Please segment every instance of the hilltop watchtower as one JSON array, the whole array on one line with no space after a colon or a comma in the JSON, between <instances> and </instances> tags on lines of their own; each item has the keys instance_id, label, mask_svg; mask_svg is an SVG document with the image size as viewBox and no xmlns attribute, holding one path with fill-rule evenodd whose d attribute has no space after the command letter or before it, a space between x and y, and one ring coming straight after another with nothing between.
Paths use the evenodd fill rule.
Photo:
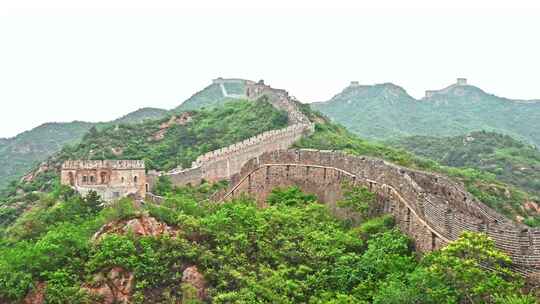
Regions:
<instances>
[{"instance_id":1,"label":"hilltop watchtower","mask_svg":"<svg viewBox=\"0 0 540 304\"><path fill-rule=\"evenodd\" d=\"M457 80L456 84L460 86L462 86L467 85L467 79L465 78L457 78Z\"/></svg>"},{"instance_id":2,"label":"hilltop watchtower","mask_svg":"<svg viewBox=\"0 0 540 304\"><path fill-rule=\"evenodd\" d=\"M106 201L110 201L118 199L122 197L131 196L137 199L144 198L147 191L147 187L144 161L140 160L70 160L63 163L61 171L61 184L70 186L83 195L87 194L90 191L95 191Z\"/></svg>"}]
</instances>

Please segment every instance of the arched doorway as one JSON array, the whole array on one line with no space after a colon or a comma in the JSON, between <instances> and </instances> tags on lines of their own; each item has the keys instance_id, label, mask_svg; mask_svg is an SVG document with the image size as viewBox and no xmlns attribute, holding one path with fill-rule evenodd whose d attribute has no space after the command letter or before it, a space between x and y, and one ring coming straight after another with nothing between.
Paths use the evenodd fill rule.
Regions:
<instances>
[{"instance_id":1,"label":"arched doorway","mask_svg":"<svg viewBox=\"0 0 540 304\"><path fill-rule=\"evenodd\" d=\"M75 185L75 181L74 174L71 172L68 173L69 182L70 186L74 186Z\"/></svg>"}]
</instances>

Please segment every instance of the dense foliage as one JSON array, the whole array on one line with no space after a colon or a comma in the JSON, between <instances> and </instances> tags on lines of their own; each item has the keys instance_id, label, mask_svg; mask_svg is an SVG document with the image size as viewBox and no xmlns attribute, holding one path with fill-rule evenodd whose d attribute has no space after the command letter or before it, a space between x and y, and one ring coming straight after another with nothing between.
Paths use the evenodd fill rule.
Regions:
<instances>
[{"instance_id":1,"label":"dense foliage","mask_svg":"<svg viewBox=\"0 0 540 304\"><path fill-rule=\"evenodd\" d=\"M399 139L389 142L390 145L402 148L419 156L432 159L446 166L473 168L494 174L500 180L519 187L529 192L540 195L540 152L537 148L518 141L509 136L490 132L474 132L466 135L451 137L439 137L417 136Z\"/></svg>"},{"instance_id":2,"label":"dense foliage","mask_svg":"<svg viewBox=\"0 0 540 304\"><path fill-rule=\"evenodd\" d=\"M522 216L525 224L532 226L540 226L540 217L536 212L522 208L526 201L533 201L538 199L516 188L503 183L497 179L495 175L487 172L469 168L456 168L440 165L435 161L421 158L403 150L390 147L384 144L363 140L354 135L341 126L328 122L316 124L316 133L297 142L295 147L328 150L341 150L354 155L366 155L384 159L403 166L413 168L445 174L464 183L468 191L481 201L503 214L511 218Z\"/></svg>"},{"instance_id":3,"label":"dense foliage","mask_svg":"<svg viewBox=\"0 0 540 304\"><path fill-rule=\"evenodd\" d=\"M38 282L46 282L46 303L92 303L96 301L82 287L95 280L96 275L107 272L114 267L120 267L134 274L135 282L132 298L135 303L174 303L179 300L196 304L188 289L180 283L182 269L195 264L203 273L209 285L209 295L212 303L476 303L514 303L506 299L519 299L520 303L534 304L533 299L519 293L522 282L507 270L508 258L494 248L493 242L483 235L468 233L444 250L427 255L420 260L416 258L410 240L392 227L392 221L387 217L366 219L358 226L336 219L323 204L317 203L314 196L304 194L296 188L274 190L268 199L268 207L260 209L251 199L242 199L219 205L206 202L205 198L217 188L206 184L198 188L175 189L168 193L162 205L147 204L145 209L136 210L128 199L104 208L100 207L99 199L94 196L81 198L60 187L6 231L0 245L0 301L11 303L20 299ZM111 233L93 242L90 237L106 222L121 222L144 215L145 212L181 231L178 236L141 236ZM479 264L493 266L498 271L486 271Z\"/></svg>"},{"instance_id":4,"label":"dense foliage","mask_svg":"<svg viewBox=\"0 0 540 304\"><path fill-rule=\"evenodd\" d=\"M511 135L516 138L522 139L540 146L540 102L526 102L502 98L489 94L474 86L452 86L428 99L417 100L410 96L403 88L389 83L370 86L349 86L330 100L325 102L312 104L313 108L319 110L337 122L345 125L348 129L364 138L379 140L417 135L438 136L455 136L481 130L494 131L498 133Z\"/></svg>"}]
</instances>

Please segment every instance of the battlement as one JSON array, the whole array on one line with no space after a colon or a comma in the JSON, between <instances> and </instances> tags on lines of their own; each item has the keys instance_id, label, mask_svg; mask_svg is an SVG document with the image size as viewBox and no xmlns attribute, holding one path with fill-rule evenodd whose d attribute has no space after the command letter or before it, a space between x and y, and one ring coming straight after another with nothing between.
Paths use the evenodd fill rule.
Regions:
<instances>
[{"instance_id":1,"label":"battlement","mask_svg":"<svg viewBox=\"0 0 540 304\"><path fill-rule=\"evenodd\" d=\"M291 137L295 135L300 135L306 132L314 132L314 124L305 125L301 124L295 124L282 129L266 131L255 136L242 141L220 149L211 151L198 157L195 163L200 164L221 158L226 157L230 154L240 152L254 146L270 141L279 140L280 138Z\"/></svg>"},{"instance_id":2,"label":"battlement","mask_svg":"<svg viewBox=\"0 0 540 304\"><path fill-rule=\"evenodd\" d=\"M124 169L128 170L139 169L145 169L145 164L143 160L66 160L62 165L62 170L74 170L97 169L109 169L120 170Z\"/></svg>"}]
</instances>

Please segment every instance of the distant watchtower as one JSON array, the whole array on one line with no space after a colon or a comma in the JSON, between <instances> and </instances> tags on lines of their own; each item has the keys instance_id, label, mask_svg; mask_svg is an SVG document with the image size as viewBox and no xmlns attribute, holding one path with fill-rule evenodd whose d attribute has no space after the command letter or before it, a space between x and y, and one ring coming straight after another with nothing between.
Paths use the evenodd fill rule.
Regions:
<instances>
[{"instance_id":1,"label":"distant watchtower","mask_svg":"<svg viewBox=\"0 0 540 304\"><path fill-rule=\"evenodd\" d=\"M468 85L467 84L467 79L465 78L457 78L457 82L456 84L460 86Z\"/></svg>"},{"instance_id":2,"label":"distant watchtower","mask_svg":"<svg viewBox=\"0 0 540 304\"><path fill-rule=\"evenodd\" d=\"M95 191L106 201L112 201L123 197L130 196L139 199L144 198L148 190L147 187L144 161L140 160L70 160L63 163L61 171L61 184L70 186L83 195L87 194L90 191Z\"/></svg>"}]
</instances>

